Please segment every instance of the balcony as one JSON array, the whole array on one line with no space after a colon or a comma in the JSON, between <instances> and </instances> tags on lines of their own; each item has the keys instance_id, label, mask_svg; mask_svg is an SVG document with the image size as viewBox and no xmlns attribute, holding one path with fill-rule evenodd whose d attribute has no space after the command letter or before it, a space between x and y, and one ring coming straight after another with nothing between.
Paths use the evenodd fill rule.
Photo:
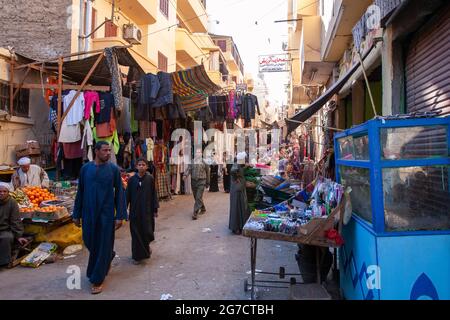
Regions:
<instances>
[{"instance_id":1,"label":"balcony","mask_svg":"<svg viewBox=\"0 0 450 320\"><path fill-rule=\"evenodd\" d=\"M304 17L308 17L319 16L318 5L319 7L319 1L313 0L294 0L292 11L292 18L289 19L303 19ZM300 31L302 27L302 20L298 20L300 21L294 21L293 24L295 31Z\"/></svg>"},{"instance_id":2,"label":"balcony","mask_svg":"<svg viewBox=\"0 0 450 320\"><path fill-rule=\"evenodd\" d=\"M300 83L310 85L322 85L326 84L335 64L333 63L322 62L320 54L321 50L321 40L318 36L321 31L321 17L317 16L313 16L309 17L303 17L302 25L303 23L302 34L300 44L300 72L301 76ZM295 81L293 85L296 85Z\"/></svg>"},{"instance_id":3,"label":"balcony","mask_svg":"<svg viewBox=\"0 0 450 320\"><path fill-rule=\"evenodd\" d=\"M231 52L232 51L228 51L223 53L227 62L227 65L230 71L233 72L240 72L240 69L238 64L234 58Z\"/></svg>"},{"instance_id":4,"label":"balcony","mask_svg":"<svg viewBox=\"0 0 450 320\"><path fill-rule=\"evenodd\" d=\"M201 48L202 42L199 41L201 38L190 35L189 31L183 28L178 28L176 32L176 60L179 65L185 68L193 67L200 64L205 53Z\"/></svg>"},{"instance_id":5,"label":"balcony","mask_svg":"<svg viewBox=\"0 0 450 320\"><path fill-rule=\"evenodd\" d=\"M206 33L208 26L206 10L203 4L200 0L177 0L177 13L185 23L190 32Z\"/></svg>"},{"instance_id":6,"label":"balcony","mask_svg":"<svg viewBox=\"0 0 450 320\"><path fill-rule=\"evenodd\" d=\"M121 1L119 4L120 10L136 23L140 25L147 25L155 23L157 19L159 1L137 0L128 0L126 1Z\"/></svg>"},{"instance_id":7,"label":"balcony","mask_svg":"<svg viewBox=\"0 0 450 320\"><path fill-rule=\"evenodd\" d=\"M373 0L360 0L356 1L352 0L335 0L334 7L330 7L329 11L323 18L323 24L322 37L324 40L321 51L321 57L323 61L334 62L339 61L352 40L352 29L373 2Z\"/></svg>"}]
</instances>

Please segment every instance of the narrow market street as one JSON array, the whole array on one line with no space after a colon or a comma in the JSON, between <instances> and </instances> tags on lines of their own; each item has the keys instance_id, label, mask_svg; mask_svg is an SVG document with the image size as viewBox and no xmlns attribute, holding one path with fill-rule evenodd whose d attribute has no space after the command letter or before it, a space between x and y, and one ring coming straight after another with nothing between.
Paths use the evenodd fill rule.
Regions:
<instances>
[{"instance_id":1,"label":"narrow market street","mask_svg":"<svg viewBox=\"0 0 450 320\"><path fill-rule=\"evenodd\" d=\"M110 274L106 280L103 294L93 296L90 292L90 285L85 275L88 256L86 249L72 258L41 266L37 269L27 268L19 266L11 270L0 270L0 299L160 299L162 294L170 294L175 299L209 300L214 299L225 299L248 300L250 295L244 291L244 282L250 269L250 238L233 235L228 229L229 195L222 192L214 193L205 192L205 204L208 211L195 222L191 218L193 200L192 195L176 196L173 201L162 202L156 226L156 240L152 245L153 255L146 265L132 265L131 260L131 241L128 223L116 233L115 249L118 256L114 261ZM294 257L297 247L294 243L260 240L258 248L257 270L276 271L281 266L285 267L287 273L298 273L297 263ZM69 290L66 286L66 279L71 275L66 273L67 268L73 265L81 266L81 290ZM290 290L286 289L259 289L259 299L288 299ZM279 280L277 276L261 275L264 279Z\"/></svg>"}]
</instances>

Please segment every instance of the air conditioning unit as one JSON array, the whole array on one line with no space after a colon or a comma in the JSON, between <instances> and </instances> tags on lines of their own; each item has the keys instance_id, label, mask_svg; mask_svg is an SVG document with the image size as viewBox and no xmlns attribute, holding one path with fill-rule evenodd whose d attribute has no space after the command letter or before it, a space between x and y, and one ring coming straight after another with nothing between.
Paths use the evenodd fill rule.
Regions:
<instances>
[{"instance_id":1,"label":"air conditioning unit","mask_svg":"<svg viewBox=\"0 0 450 320\"><path fill-rule=\"evenodd\" d=\"M123 38L128 42L131 44L141 44L142 37L142 33L141 31L136 25L132 24L128 24L123 26Z\"/></svg>"}]
</instances>

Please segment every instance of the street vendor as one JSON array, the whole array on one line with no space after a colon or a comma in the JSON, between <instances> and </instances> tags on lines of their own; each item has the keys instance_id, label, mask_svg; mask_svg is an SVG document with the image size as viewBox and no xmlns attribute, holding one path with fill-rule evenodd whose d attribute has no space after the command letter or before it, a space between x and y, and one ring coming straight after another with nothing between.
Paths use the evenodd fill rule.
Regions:
<instances>
[{"instance_id":1,"label":"street vendor","mask_svg":"<svg viewBox=\"0 0 450 320\"><path fill-rule=\"evenodd\" d=\"M19 214L19 207L15 200L12 199L9 194L10 190L9 184L0 182L0 267L8 265L11 263L12 252L16 241L22 245L27 243L26 239L22 238L23 230L23 226Z\"/></svg>"},{"instance_id":2,"label":"street vendor","mask_svg":"<svg viewBox=\"0 0 450 320\"><path fill-rule=\"evenodd\" d=\"M18 164L20 167L12 176L11 185L15 190L19 188L29 186L34 187L36 186L45 188L49 188L49 178L47 174L44 169L37 165L31 163L31 159L27 157L22 157L24 158L19 159Z\"/></svg>"}]
</instances>

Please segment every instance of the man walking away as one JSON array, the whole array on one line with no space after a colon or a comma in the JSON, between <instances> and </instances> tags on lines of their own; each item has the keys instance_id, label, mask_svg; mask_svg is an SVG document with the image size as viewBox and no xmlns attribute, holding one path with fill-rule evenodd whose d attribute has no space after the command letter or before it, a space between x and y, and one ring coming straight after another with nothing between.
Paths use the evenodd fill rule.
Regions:
<instances>
[{"instance_id":1,"label":"man walking away","mask_svg":"<svg viewBox=\"0 0 450 320\"><path fill-rule=\"evenodd\" d=\"M197 220L199 212L201 214L206 213L206 209L203 200L203 195L205 188L208 188L210 183L210 177L209 168L207 164L202 161L200 164L190 164L187 169L184 175L183 179L186 179L191 174L191 185L193 194L195 201L193 214L192 219Z\"/></svg>"},{"instance_id":2,"label":"man walking away","mask_svg":"<svg viewBox=\"0 0 450 320\"><path fill-rule=\"evenodd\" d=\"M101 141L95 145L95 160L84 165L81 170L73 214L73 219L75 224L83 229L83 241L90 253L87 270L87 276L92 284L92 294L97 294L102 292L104 280L109 271L112 261L115 256L114 247L115 230L121 227L123 220L127 219L125 194L123 187L120 172L118 167L110 162L111 154L111 147L107 142Z\"/></svg>"},{"instance_id":3,"label":"man walking away","mask_svg":"<svg viewBox=\"0 0 450 320\"><path fill-rule=\"evenodd\" d=\"M148 171L148 165L146 159L140 158L137 162L137 167L138 173L129 179L127 190L127 203L130 207L129 215L131 236L132 240L132 258L134 264L140 264L142 260L151 258L151 252L150 243L154 241L155 219L159 206L158 199L155 188L154 179Z\"/></svg>"}]
</instances>

